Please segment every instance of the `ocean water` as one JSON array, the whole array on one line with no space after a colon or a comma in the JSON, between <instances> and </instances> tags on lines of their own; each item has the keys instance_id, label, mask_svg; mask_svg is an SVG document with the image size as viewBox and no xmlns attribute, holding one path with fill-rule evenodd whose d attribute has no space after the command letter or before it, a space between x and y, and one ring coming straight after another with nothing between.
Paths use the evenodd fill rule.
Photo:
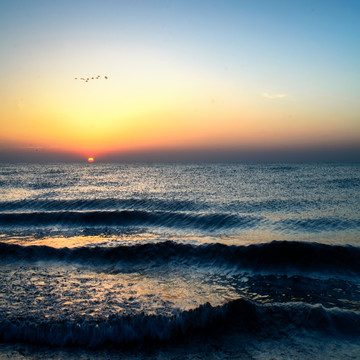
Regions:
<instances>
[{"instance_id":1,"label":"ocean water","mask_svg":"<svg viewBox=\"0 0 360 360\"><path fill-rule=\"evenodd\" d=\"M20 165L0 164L0 358L29 359L326 359L360 359L360 164L93 164Z\"/></svg>"}]
</instances>

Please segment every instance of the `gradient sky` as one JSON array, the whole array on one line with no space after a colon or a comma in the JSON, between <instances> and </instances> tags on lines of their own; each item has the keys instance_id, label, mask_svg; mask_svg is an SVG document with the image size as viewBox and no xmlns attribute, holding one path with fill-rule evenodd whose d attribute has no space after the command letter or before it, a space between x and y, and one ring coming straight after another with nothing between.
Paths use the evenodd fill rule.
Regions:
<instances>
[{"instance_id":1,"label":"gradient sky","mask_svg":"<svg viewBox=\"0 0 360 360\"><path fill-rule=\"evenodd\" d=\"M360 1L274 1L126 0L104 0L0 1L0 160L30 159L40 152L53 159L71 158L120 159L127 154L155 154L198 153L214 156L214 152L245 154L260 151L298 151L311 149L341 151L347 148L356 149L350 156L357 157L360 144ZM109 76L108 81L103 78L86 83L73 78L97 76Z\"/></svg>"}]
</instances>

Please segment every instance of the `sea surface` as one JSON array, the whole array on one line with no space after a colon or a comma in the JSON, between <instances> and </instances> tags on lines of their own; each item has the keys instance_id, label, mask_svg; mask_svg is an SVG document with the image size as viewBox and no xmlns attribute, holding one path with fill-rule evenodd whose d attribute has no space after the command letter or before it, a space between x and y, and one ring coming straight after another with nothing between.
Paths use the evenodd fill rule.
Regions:
<instances>
[{"instance_id":1,"label":"sea surface","mask_svg":"<svg viewBox=\"0 0 360 360\"><path fill-rule=\"evenodd\" d=\"M88 163L43 165L0 164L0 359L337 359L360 359L360 164L111 164Z\"/></svg>"}]
</instances>

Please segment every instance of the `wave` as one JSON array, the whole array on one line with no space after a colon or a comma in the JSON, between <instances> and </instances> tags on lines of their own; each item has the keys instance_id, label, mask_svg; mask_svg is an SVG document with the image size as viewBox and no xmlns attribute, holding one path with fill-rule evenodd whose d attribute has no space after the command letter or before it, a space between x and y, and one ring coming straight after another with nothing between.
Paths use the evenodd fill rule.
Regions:
<instances>
[{"instance_id":1,"label":"wave","mask_svg":"<svg viewBox=\"0 0 360 360\"><path fill-rule=\"evenodd\" d=\"M128 210L120 211L64 211L44 212L0 213L0 226L7 227L20 227L18 226L34 227L55 225L78 226L161 226L173 228L184 228L184 227L210 231L219 229L240 228L247 228L252 227L259 223L262 219L258 217L248 216L241 216L233 214L219 213L194 213L176 212Z\"/></svg>"},{"instance_id":2,"label":"wave","mask_svg":"<svg viewBox=\"0 0 360 360\"><path fill-rule=\"evenodd\" d=\"M187 206L187 202L170 203L160 201L150 202L142 200L135 201L131 199L128 204L124 199L121 204L130 208L125 210L88 210L93 206L98 209L102 206L106 208L112 206L121 206L118 200L111 201L107 200L102 203L95 199L93 205L91 201L63 201L52 203L37 201L38 205L48 208L49 211L26 211L20 212L16 211L0 212L0 226L4 232L7 229L17 230L22 229L34 229L58 226L62 229L86 228L91 229L103 227L105 232L111 228L120 228L125 229L131 227L162 227L176 229L191 229L201 231L214 232L224 230L233 230L254 229L264 225L268 228L281 232L296 231L313 233L327 231L344 231L360 228L360 220L331 217L305 218L287 218L279 220L271 220L262 215L248 214L257 211L261 206L263 211L266 206L253 204L246 209L247 213L230 212L214 212L180 211ZM166 208L166 206L180 210L136 210L137 207L152 208ZM50 207L59 208L64 207L77 208L80 210L56 210ZM274 204L267 204L267 208L287 206L280 203ZM8 210L13 205L5 204L4 210ZM229 204L228 209L242 204Z\"/></svg>"},{"instance_id":3,"label":"wave","mask_svg":"<svg viewBox=\"0 0 360 360\"><path fill-rule=\"evenodd\" d=\"M262 305L242 299L237 299L223 305L214 307L207 303L192 310L180 312L173 316L137 314L123 316L115 314L103 319L81 318L75 320L67 319L54 319L34 318L29 315L14 319L0 319L0 341L5 342L27 342L34 344L57 346L77 346L95 348L106 346L134 346L177 341L185 337L204 339L210 333L221 333L229 328L241 333L266 334L274 334L288 330L299 329L308 329L329 334L356 336L360 335L360 314L356 312L299 303L287 304L270 304Z\"/></svg>"},{"instance_id":4,"label":"wave","mask_svg":"<svg viewBox=\"0 0 360 360\"><path fill-rule=\"evenodd\" d=\"M298 199L268 199L266 200L257 200L245 201L237 200L225 205L229 210L234 211L252 213L263 213L286 212L290 212L309 209L319 207L319 201L312 200ZM329 200L327 203L329 204Z\"/></svg>"},{"instance_id":5,"label":"wave","mask_svg":"<svg viewBox=\"0 0 360 360\"><path fill-rule=\"evenodd\" d=\"M319 218L314 218L292 219L286 219L278 221L276 225L281 230L285 228L288 229L305 231L310 232L333 231L338 231L351 229L355 229L360 227L360 221L352 219L346 219L326 217Z\"/></svg>"},{"instance_id":6,"label":"wave","mask_svg":"<svg viewBox=\"0 0 360 360\"><path fill-rule=\"evenodd\" d=\"M28 211L32 210L41 211L56 211L97 210L132 210L136 209L145 210L187 211L196 211L209 209L205 203L197 203L193 201L181 200L145 199L130 198L128 199L114 199L73 199L69 200L49 199L28 199L12 201L6 201L0 202L0 204L2 211Z\"/></svg>"},{"instance_id":7,"label":"wave","mask_svg":"<svg viewBox=\"0 0 360 360\"><path fill-rule=\"evenodd\" d=\"M225 245L221 244L196 245L176 243L171 241L166 242L139 244L131 246L122 245L109 248L103 247L56 248L45 246L24 246L0 242L0 260L4 262L17 260L40 261L91 262L91 264L113 264L119 262L139 264L149 264L154 263L162 265L171 262L214 264L235 266L241 269L260 270L290 270L294 269L306 272L317 272L351 274L360 274L360 248L352 246L329 245L316 243L277 241L246 246Z\"/></svg>"},{"instance_id":8,"label":"wave","mask_svg":"<svg viewBox=\"0 0 360 360\"><path fill-rule=\"evenodd\" d=\"M212 207L217 207L226 211L246 213L256 213L280 211L287 211L296 209L300 210L307 209L319 206L319 202L302 199L272 199L252 201L248 201L238 200L223 204L209 204L200 201L155 199L147 198L135 198L123 199L109 198L107 199L70 199L66 200L52 199L27 199L11 201L4 201L0 202L0 206L3 212L30 211L53 211L102 210L144 210L177 211L203 211L208 210Z\"/></svg>"}]
</instances>

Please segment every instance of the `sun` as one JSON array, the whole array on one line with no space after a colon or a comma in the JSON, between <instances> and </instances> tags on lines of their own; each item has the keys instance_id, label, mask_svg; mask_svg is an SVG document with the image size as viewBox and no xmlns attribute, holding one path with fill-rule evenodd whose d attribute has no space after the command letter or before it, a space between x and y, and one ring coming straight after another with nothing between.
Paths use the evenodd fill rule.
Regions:
<instances>
[{"instance_id":1,"label":"sun","mask_svg":"<svg viewBox=\"0 0 360 360\"><path fill-rule=\"evenodd\" d=\"M92 163L93 161L94 163L94 158L93 157L89 157L88 160L88 162Z\"/></svg>"}]
</instances>

